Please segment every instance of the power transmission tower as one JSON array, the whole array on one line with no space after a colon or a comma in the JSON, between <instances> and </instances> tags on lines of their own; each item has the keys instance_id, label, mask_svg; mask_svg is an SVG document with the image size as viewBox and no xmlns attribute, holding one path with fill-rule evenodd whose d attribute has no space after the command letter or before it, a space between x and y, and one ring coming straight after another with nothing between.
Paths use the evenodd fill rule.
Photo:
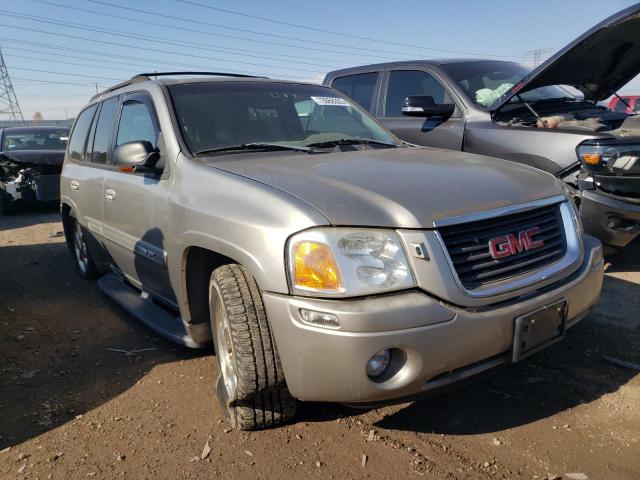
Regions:
<instances>
[{"instance_id":1,"label":"power transmission tower","mask_svg":"<svg viewBox=\"0 0 640 480\"><path fill-rule=\"evenodd\" d=\"M543 61L545 56L555 51L555 49L551 48L543 48L541 49L537 49L531 50L524 52L524 57L533 57L533 68L537 67Z\"/></svg>"},{"instance_id":2,"label":"power transmission tower","mask_svg":"<svg viewBox=\"0 0 640 480\"><path fill-rule=\"evenodd\" d=\"M16 120L23 121L24 119L13 88L2 53L0 48L0 115L8 115L10 120Z\"/></svg>"}]
</instances>

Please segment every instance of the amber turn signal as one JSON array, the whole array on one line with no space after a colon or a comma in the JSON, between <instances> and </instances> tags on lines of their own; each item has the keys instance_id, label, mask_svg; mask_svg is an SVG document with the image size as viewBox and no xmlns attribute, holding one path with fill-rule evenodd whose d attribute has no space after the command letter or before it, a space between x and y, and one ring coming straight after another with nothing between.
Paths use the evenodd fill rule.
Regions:
<instances>
[{"instance_id":1,"label":"amber turn signal","mask_svg":"<svg viewBox=\"0 0 640 480\"><path fill-rule=\"evenodd\" d=\"M296 287L301 288L326 291L339 291L342 287L339 271L333 255L329 247L322 243L311 241L301 241L294 246L293 264L293 281Z\"/></svg>"},{"instance_id":2,"label":"amber turn signal","mask_svg":"<svg viewBox=\"0 0 640 480\"><path fill-rule=\"evenodd\" d=\"M583 162L590 165L597 165L600 161L601 158L599 154L595 153L583 153L582 156Z\"/></svg>"}]
</instances>

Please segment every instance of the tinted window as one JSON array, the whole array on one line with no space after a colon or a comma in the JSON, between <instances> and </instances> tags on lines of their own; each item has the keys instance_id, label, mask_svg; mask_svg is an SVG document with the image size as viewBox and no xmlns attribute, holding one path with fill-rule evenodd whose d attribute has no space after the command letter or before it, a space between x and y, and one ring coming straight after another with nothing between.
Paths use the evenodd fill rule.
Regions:
<instances>
[{"instance_id":1,"label":"tinted window","mask_svg":"<svg viewBox=\"0 0 640 480\"><path fill-rule=\"evenodd\" d=\"M137 101L128 101L123 106L117 134L116 144L117 146L134 141L148 141L156 148L156 139L157 135L152 117L146 105Z\"/></svg>"},{"instance_id":2,"label":"tinted window","mask_svg":"<svg viewBox=\"0 0 640 480\"><path fill-rule=\"evenodd\" d=\"M398 117L402 116L402 108L405 98L412 95L432 97L435 104L452 103L443 86L431 75L422 71L393 71L390 74L385 106L385 116L390 117Z\"/></svg>"},{"instance_id":3,"label":"tinted window","mask_svg":"<svg viewBox=\"0 0 640 480\"><path fill-rule=\"evenodd\" d=\"M333 81L332 86L354 100L371 113L372 100L378 73L374 72L349 76L338 78Z\"/></svg>"},{"instance_id":4,"label":"tinted window","mask_svg":"<svg viewBox=\"0 0 640 480\"><path fill-rule=\"evenodd\" d=\"M338 92L325 87L282 83L269 83L259 84L239 82L227 83L211 83L200 82L189 84L176 84L169 87L180 128L189 149L193 152L257 142L278 143L285 145L307 146L311 144L350 138L372 139L378 141L393 144L396 140L387 132L366 112L354 102L341 96Z\"/></svg>"},{"instance_id":5,"label":"tinted window","mask_svg":"<svg viewBox=\"0 0 640 480\"><path fill-rule=\"evenodd\" d=\"M117 98L112 98L103 102L99 115L96 127L91 158L92 163L106 164L108 160L108 155L112 129L117 105Z\"/></svg>"},{"instance_id":6,"label":"tinted window","mask_svg":"<svg viewBox=\"0 0 640 480\"><path fill-rule=\"evenodd\" d=\"M81 162L88 132L91 125L94 114L97 107L93 105L81 113L77 118L69 143L69 149L68 149L70 158Z\"/></svg>"}]
</instances>

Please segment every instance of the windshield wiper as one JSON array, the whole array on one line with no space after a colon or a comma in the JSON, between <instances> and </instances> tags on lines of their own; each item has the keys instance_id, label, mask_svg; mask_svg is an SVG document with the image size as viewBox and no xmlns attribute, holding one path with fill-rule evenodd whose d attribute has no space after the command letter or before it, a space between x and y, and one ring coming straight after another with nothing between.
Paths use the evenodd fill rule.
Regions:
<instances>
[{"instance_id":1,"label":"windshield wiper","mask_svg":"<svg viewBox=\"0 0 640 480\"><path fill-rule=\"evenodd\" d=\"M348 145L371 144L390 146L394 147L397 146L393 143L378 141L373 139L357 138L341 138L343 139L329 140L331 141L315 142L306 145L309 147L317 147L315 148L330 147L340 145Z\"/></svg>"},{"instance_id":2,"label":"windshield wiper","mask_svg":"<svg viewBox=\"0 0 640 480\"><path fill-rule=\"evenodd\" d=\"M312 152L312 148L301 146L286 145L274 143L267 143L255 142L253 143L239 144L200 150L194 153L196 155L201 155L213 153L222 152L257 150L272 151L287 150L298 151L308 153Z\"/></svg>"}]
</instances>

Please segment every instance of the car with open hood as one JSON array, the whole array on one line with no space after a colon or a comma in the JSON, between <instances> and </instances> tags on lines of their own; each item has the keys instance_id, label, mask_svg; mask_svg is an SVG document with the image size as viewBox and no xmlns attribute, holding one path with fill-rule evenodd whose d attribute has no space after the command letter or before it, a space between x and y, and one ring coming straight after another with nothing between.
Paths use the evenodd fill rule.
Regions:
<instances>
[{"instance_id":1,"label":"car with open hood","mask_svg":"<svg viewBox=\"0 0 640 480\"><path fill-rule=\"evenodd\" d=\"M603 276L602 246L598 240L583 233L575 206L558 179L545 172L512 162L460 152L409 147L343 94L329 87L230 74L141 74L95 96L77 117L70 138L61 178L61 209L65 235L79 275L97 279L99 287L118 304L165 337L189 347L214 346L219 368L215 390L223 410L236 428L253 429L279 424L294 418L297 399L367 405L402 400L438 391L505 363L519 361L564 337L566 330L584 317L599 297Z\"/></svg>"},{"instance_id":2,"label":"car with open hood","mask_svg":"<svg viewBox=\"0 0 640 480\"><path fill-rule=\"evenodd\" d=\"M640 5L634 5L601 22L533 70L517 63L497 60L460 59L424 60L378 64L335 71L327 74L324 84L333 86L358 102L401 138L409 143L488 155L536 167L561 178L571 190L580 209L586 231L614 247L623 247L640 233L640 119L633 112L609 110L602 102L612 96L640 72Z\"/></svg>"},{"instance_id":3,"label":"car with open hood","mask_svg":"<svg viewBox=\"0 0 640 480\"><path fill-rule=\"evenodd\" d=\"M59 202L59 191L60 173L64 157L69 131L69 127L53 126L22 126L0 128L0 215L12 214L19 203L42 202Z\"/></svg>"}]
</instances>

